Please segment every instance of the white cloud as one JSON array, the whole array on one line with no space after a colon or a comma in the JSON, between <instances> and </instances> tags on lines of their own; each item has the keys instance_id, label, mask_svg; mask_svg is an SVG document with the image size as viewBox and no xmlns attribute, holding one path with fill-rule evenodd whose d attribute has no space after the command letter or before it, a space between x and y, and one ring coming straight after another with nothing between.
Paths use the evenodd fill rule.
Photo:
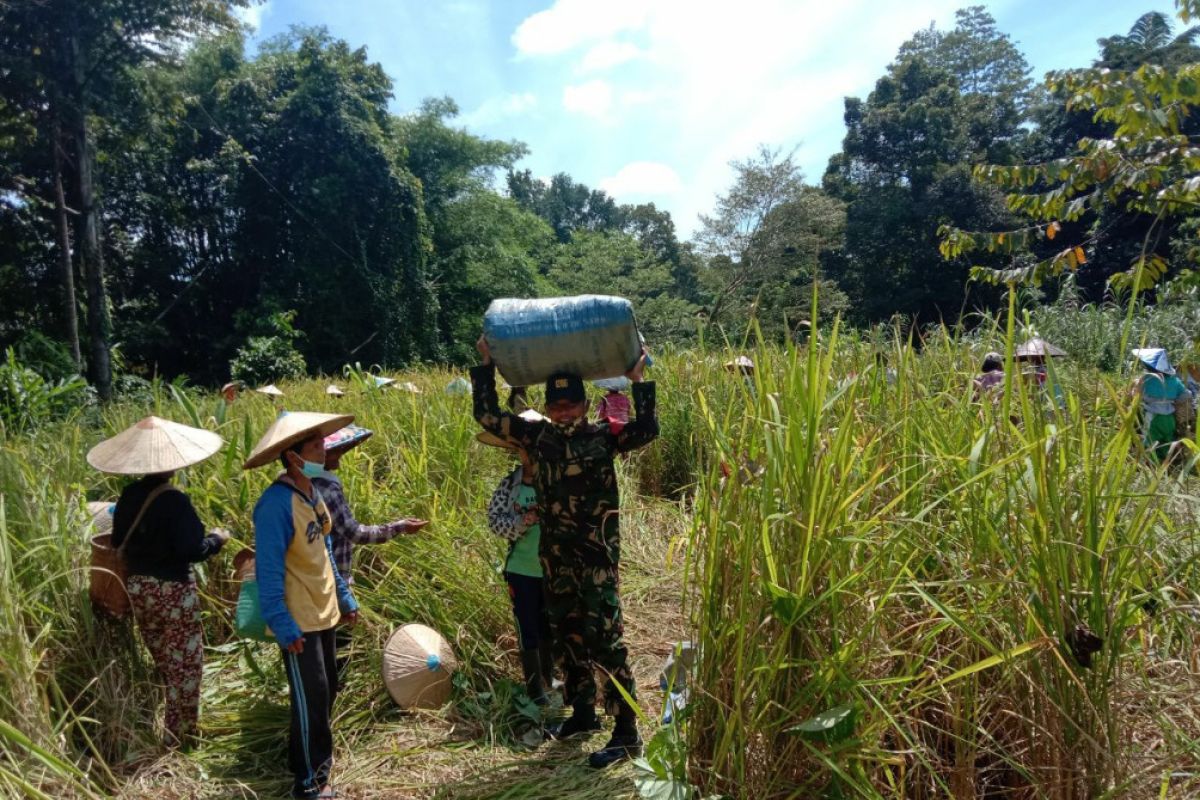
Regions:
<instances>
[{"instance_id":1,"label":"white cloud","mask_svg":"<svg viewBox=\"0 0 1200 800\"><path fill-rule=\"evenodd\" d=\"M600 188L617 198L624 199L631 195L642 196L655 196L672 195L682 190L682 182L677 172L669 166L660 162L638 161L624 165L616 174L601 181Z\"/></svg>"},{"instance_id":2,"label":"white cloud","mask_svg":"<svg viewBox=\"0 0 1200 800\"><path fill-rule=\"evenodd\" d=\"M551 8L531 15L520 24L512 36L512 42L520 56L562 54L586 42L600 40L625 30L637 29L644 25L648 4L642 0L607 0L601 3L594 0L557 0Z\"/></svg>"},{"instance_id":3,"label":"white cloud","mask_svg":"<svg viewBox=\"0 0 1200 800\"><path fill-rule=\"evenodd\" d=\"M587 72L602 71L634 60L642 56L642 51L636 46L628 42L604 41L595 45L583 56L580 66L581 70Z\"/></svg>"},{"instance_id":4,"label":"white cloud","mask_svg":"<svg viewBox=\"0 0 1200 800\"><path fill-rule=\"evenodd\" d=\"M471 127L491 124L507 118L520 116L528 113L537 107L538 101L536 96L531 92L522 92L488 98L478 107L472 111L462 115L459 120L465 127Z\"/></svg>"},{"instance_id":5,"label":"white cloud","mask_svg":"<svg viewBox=\"0 0 1200 800\"><path fill-rule=\"evenodd\" d=\"M611 85L603 80L593 80L582 84L566 86L563 91L562 103L567 110L600 119L606 118L613 104L613 93Z\"/></svg>"},{"instance_id":6,"label":"white cloud","mask_svg":"<svg viewBox=\"0 0 1200 800\"><path fill-rule=\"evenodd\" d=\"M254 3L246 7L234 8L234 14L237 19L252 28L257 33L261 28L262 19L269 11L271 0L266 0L265 2L259 3Z\"/></svg>"},{"instance_id":7,"label":"white cloud","mask_svg":"<svg viewBox=\"0 0 1200 800\"><path fill-rule=\"evenodd\" d=\"M636 163L673 163L680 169L670 209L683 237L695 230L697 213L707 211L733 178L728 162L752 156L759 143L789 148L803 142L797 156L811 182L818 182L830 154L838 149L843 135L842 98L848 95L866 96L894 58L900 44L933 21L941 28L950 27L962 0L912 0L906 3L879 3L874 0L740 0L737 5L699 4L691 0L555 0L549 8L525 18L511 37L519 59L539 59L562 77L564 108L605 122L602 137L586 131L577 139L578 177L588 180L585 164L593 164L620 187L638 171L623 174ZM604 79L573 85L569 76L605 70ZM1018 0L993 0L988 9L997 16Z\"/></svg>"}]
</instances>

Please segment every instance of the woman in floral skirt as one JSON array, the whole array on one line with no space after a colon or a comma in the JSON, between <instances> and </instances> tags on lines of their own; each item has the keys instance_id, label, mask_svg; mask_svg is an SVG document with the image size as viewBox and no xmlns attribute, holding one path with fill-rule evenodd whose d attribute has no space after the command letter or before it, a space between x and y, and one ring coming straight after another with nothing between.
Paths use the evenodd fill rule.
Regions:
<instances>
[{"instance_id":1,"label":"woman in floral skirt","mask_svg":"<svg viewBox=\"0 0 1200 800\"><path fill-rule=\"evenodd\" d=\"M205 460L224 444L217 434L153 417L147 417L122 433L97 445L88 454L88 462L101 472L143 476L122 490L113 517L112 546L124 554L128 572L126 584L138 629L153 658L165 688L165 725L170 746L187 745L197 732L200 689L203 667L203 642L198 593L191 565L215 555L229 538L229 532L220 529L207 533L188 497L170 481L176 471Z\"/></svg>"}]
</instances>

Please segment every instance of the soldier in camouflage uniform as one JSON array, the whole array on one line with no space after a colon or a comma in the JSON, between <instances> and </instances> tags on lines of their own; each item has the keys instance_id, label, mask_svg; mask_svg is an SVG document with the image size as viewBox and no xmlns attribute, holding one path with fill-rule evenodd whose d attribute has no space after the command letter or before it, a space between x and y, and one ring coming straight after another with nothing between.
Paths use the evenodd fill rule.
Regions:
<instances>
[{"instance_id":1,"label":"soldier in camouflage uniform","mask_svg":"<svg viewBox=\"0 0 1200 800\"><path fill-rule=\"evenodd\" d=\"M627 375L633 383L635 418L615 434L605 422L589 423L584 385L577 375L555 375L546 384L546 414L550 421L531 422L500 410L495 384L495 372L486 341L481 337L478 344L484 362L471 370L475 417L490 433L513 440L528 452L536 467L535 487L539 498L541 537L540 549L549 618L554 638L564 650L566 700L574 707L570 718L547 733L555 739L601 729L595 712L596 688L593 666L600 665L633 697L634 683L623 638L618 572L620 553L619 502L614 455L642 447L658 436L654 383L642 381L645 354ZM605 688L605 709L617 717L613 737L605 748L589 756L590 765L601 768L641 753L634 712L609 678Z\"/></svg>"}]
</instances>

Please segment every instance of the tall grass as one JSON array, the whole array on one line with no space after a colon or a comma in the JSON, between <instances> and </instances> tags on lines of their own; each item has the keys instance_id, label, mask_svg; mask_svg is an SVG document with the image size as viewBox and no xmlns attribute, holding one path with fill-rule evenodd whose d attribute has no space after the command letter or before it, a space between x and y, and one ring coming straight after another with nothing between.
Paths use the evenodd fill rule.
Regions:
<instances>
[{"instance_id":1,"label":"tall grass","mask_svg":"<svg viewBox=\"0 0 1200 800\"><path fill-rule=\"evenodd\" d=\"M1136 411L1114 385L1099 384L1058 412L1028 383L1013 379L1003 404L971 402L972 356L948 334L928 339L920 356L895 342L888 352L894 383L875 362L874 348L842 340L835 329L821 347L776 354L760 350L754 386L732 410L695 397L717 458L707 464L696 497L692 568L694 614L702 656L689 728L693 781L705 789L742 797L1133 797L1174 781L1194 780L1196 748L1174 723L1146 711L1173 691L1162 667L1188 654L1194 642L1184 610L1196 597L1194 577L1179 572L1181 540L1194 555L1194 515L1178 513L1184 490L1176 477L1144 466L1137 457ZM1160 734L1174 745L1149 753L1140 742ZM814 718L832 709L839 724L824 732ZM762 472L721 469L721 463L758 465ZM734 380L714 370L699 385Z\"/></svg>"},{"instance_id":2,"label":"tall grass","mask_svg":"<svg viewBox=\"0 0 1200 800\"><path fill-rule=\"evenodd\" d=\"M1138 460L1135 412L1117 380L1064 369L1072 404L1060 413L1016 380L1002 406L972 404L968 386L982 347L1003 349L1003 332L992 329L968 344L945 332L927 338L920 354L899 338L884 343L828 330L813 347L757 351L758 372L750 382L721 368L730 351L656 353L662 438L621 464L627 535L625 589L640 598L680 597L702 651L686 730L692 783L733 797L1118 797L1195 788L1200 734L1196 676L1197 505L1194 478L1148 468ZM123 791L169 795L273 796L285 790L283 741L288 702L275 648L236 641L232 632L232 555L252 542L251 513L273 470L241 471L241 463L277 412L269 398L247 393L228 410L213 394L155 383L141 402L117 404L3 440L0 461L0 795L88 798ZM339 751L371 754L347 767L352 775L378 768L371 788L381 795L546 797L553 788L614 796L630 789L627 780L592 781L556 758L465 766L459 750L447 750L436 766L467 781L440 788L437 773L419 788L411 775L393 779L384 761L413 755L399 735L402 719L378 681L380 646L394 626L410 620L432 625L448 636L465 666L444 723L460 749L517 748L526 723L513 681L512 624L498 569L504 545L485 530L483 508L511 458L476 443L469 398L444 393L451 372L425 369L407 376L423 393L371 389L353 374L344 399L324 395L324 379L282 385L289 409L350 412L377 434L345 459L340 473L359 518L376 523L407 514L434 520L422 534L356 550L356 591L364 611L336 721ZM218 431L228 443L221 453L178 476L204 521L233 529L236 540L198 572L207 642L201 747L186 761L163 764L155 729L154 674L131 626L94 616L87 598L87 500L116 498L123 481L97 474L83 460L88 448L149 412ZM645 562L685 557L688 585L655 585L664 573ZM1103 640L1085 668L1071 651L1087 631ZM693 519L686 549L669 539L685 513ZM637 498L637 492L681 501L667 505ZM875 360L882 348L894 379Z\"/></svg>"}]
</instances>

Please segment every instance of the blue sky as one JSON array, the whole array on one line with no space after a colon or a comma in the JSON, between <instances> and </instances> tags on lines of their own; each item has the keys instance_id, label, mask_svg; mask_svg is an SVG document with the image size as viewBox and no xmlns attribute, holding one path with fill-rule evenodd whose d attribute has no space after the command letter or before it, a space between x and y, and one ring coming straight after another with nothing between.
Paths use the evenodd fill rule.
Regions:
<instances>
[{"instance_id":1,"label":"blue sky","mask_svg":"<svg viewBox=\"0 0 1200 800\"><path fill-rule=\"evenodd\" d=\"M521 166L544 178L562 170L590 186L603 188L622 202L653 202L671 212L684 239L732 179L728 161L752 156L760 143L792 149L810 182L819 182L829 156L841 147L843 96L868 94L904 40L933 21L941 28L953 27L954 10L970 0L740 0L736 4L682 0L268 0L242 14L259 38L272 36L295 24L323 25L382 64L395 83L394 112L411 112L424 97L449 95L462 107L461 125L483 136L524 141L532 151ZM1141 12L1169 9L1163 0L1144 5L1126 0L995 0L985 5L1024 53L1038 79L1047 70L1091 64L1099 37L1126 32Z\"/></svg>"}]
</instances>

